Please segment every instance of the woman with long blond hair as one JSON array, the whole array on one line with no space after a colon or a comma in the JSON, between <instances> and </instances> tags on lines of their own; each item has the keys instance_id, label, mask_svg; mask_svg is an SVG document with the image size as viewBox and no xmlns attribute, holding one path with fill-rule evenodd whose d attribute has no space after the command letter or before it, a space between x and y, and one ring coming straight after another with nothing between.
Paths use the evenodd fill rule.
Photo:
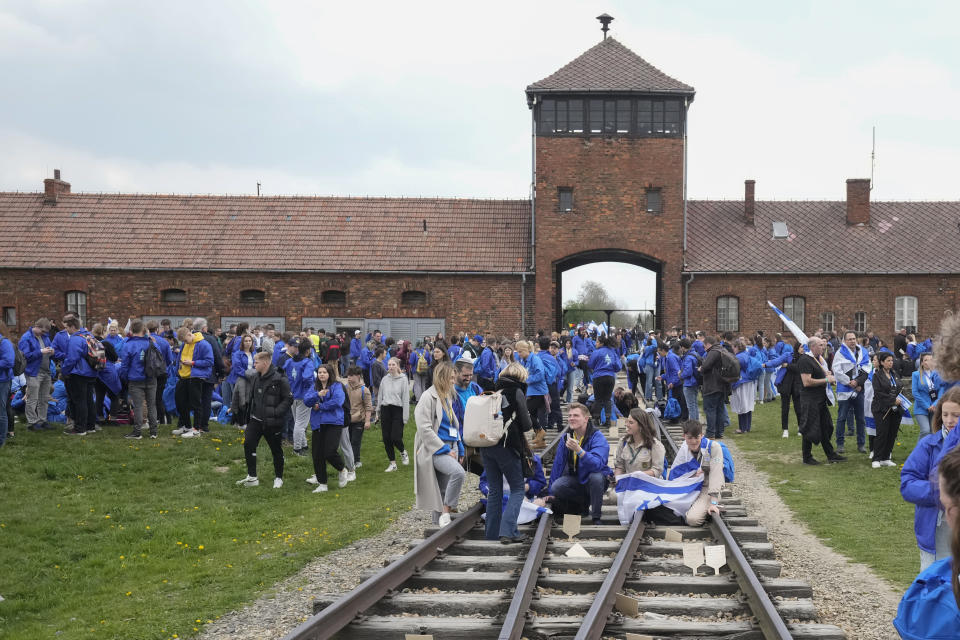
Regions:
<instances>
[{"instance_id":1,"label":"woman with long blond hair","mask_svg":"<svg viewBox=\"0 0 960 640\"><path fill-rule=\"evenodd\" d=\"M440 362L433 371L433 384L422 395L415 412L416 432L414 444L414 488L417 508L432 511L435 523L445 527L451 522L451 510L457 506L465 475L463 465L464 447L460 433L460 427L452 406L452 400L456 376L453 365L448 362Z\"/></svg>"}]
</instances>

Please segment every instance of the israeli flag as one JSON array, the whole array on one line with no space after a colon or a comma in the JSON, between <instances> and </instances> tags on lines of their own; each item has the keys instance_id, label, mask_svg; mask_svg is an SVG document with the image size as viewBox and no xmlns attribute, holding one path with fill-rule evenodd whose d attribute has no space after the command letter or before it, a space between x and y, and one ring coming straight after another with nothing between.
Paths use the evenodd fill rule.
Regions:
<instances>
[{"instance_id":1,"label":"israeli flag","mask_svg":"<svg viewBox=\"0 0 960 640\"><path fill-rule=\"evenodd\" d=\"M524 498L518 517L517 524L526 524L535 521L543 514L552 514L553 512L548 508L539 506L532 502ZM507 504L509 491L505 490L506 492L503 498L502 507L505 510ZM481 516L485 521L486 517L486 512ZM482 501L486 504L486 499Z\"/></svg>"},{"instance_id":2,"label":"israeli flag","mask_svg":"<svg viewBox=\"0 0 960 640\"><path fill-rule=\"evenodd\" d=\"M587 327L588 332L592 332L597 331L598 327L598 326L594 321L590 321Z\"/></svg>"},{"instance_id":3,"label":"israeli flag","mask_svg":"<svg viewBox=\"0 0 960 640\"><path fill-rule=\"evenodd\" d=\"M768 301L768 304L780 318L798 341L799 344L804 345L808 343L809 339L805 333L788 316L775 306L772 302Z\"/></svg>"},{"instance_id":4,"label":"israeli flag","mask_svg":"<svg viewBox=\"0 0 960 640\"><path fill-rule=\"evenodd\" d=\"M606 323L607 322L602 322L598 327L598 332L603 335L607 335L608 333L608 327Z\"/></svg>"},{"instance_id":5,"label":"israeli flag","mask_svg":"<svg viewBox=\"0 0 960 640\"><path fill-rule=\"evenodd\" d=\"M629 524L636 512L660 506L666 506L682 517L690 508L699 495L703 484L703 476L694 476L700 464L696 464L696 468L669 480L652 477L640 471L624 475L617 476L616 493L619 522L623 525Z\"/></svg>"}]
</instances>

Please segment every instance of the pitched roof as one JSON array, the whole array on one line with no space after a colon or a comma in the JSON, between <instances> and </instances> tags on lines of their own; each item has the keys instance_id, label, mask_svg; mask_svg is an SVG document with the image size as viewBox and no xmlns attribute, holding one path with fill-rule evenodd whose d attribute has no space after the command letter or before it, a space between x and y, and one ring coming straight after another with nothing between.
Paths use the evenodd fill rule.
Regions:
<instances>
[{"instance_id":1,"label":"pitched roof","mask_svg":"<svg viewBox=\"0 0 960 640\"><path fill-rule=\"evenodd\" d=\"M55 206L44 204L43 193L0 193L0 268L64 268L319 271L464 271L501 273L526 271L529 264L530 208L529 200L217 196L78 194L61 195Z\"/></svg>"},{"instance_id":2,"label":"pitched roof","mask_svg":"<svg viewBox=\"0 0 960 640\"><path fill-rule=\"evenodd\" d=\"M526 87L528 93L554 92L601 91L640 92L694 94L694 88L665 74L613 38L607 38L582 54L551 75Z\"/></svg>"},{"instance_id":3,"label":"pitched roof","mask_svg":"<svg viewBox=\"0 0 960 640\"><path fill-rule=\"evenodd\" d=\"M960 202L870 202L870 223L861 227L846 224L846 203L842 201L755 201L755 223L751 225L745 221L743 201L688 201L688 249L685 272L750 273L936 273L960 273ZM918 233L938 229L953 240L939 243L938 250L916 255L916 259L904 259L904 248L913 246ZM773 238L773 222L786 222L788 238Z\"/></svg>"}]
</instances>

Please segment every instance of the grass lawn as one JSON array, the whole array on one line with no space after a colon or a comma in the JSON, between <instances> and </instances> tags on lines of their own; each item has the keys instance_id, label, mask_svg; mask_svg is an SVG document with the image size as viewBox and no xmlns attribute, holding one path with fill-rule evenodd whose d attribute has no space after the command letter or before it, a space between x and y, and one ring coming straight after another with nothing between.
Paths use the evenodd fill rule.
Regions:
<instances>
[{"instance_id":1,"label":"grass lawn","mask_svg":"<svg viewBox=\"0 0 960 640\"><path fill-rule=\"evenodd\" d=\"M269 450L263 441L258 448L260 487L240 488L234 483L246 475L241 434L233 427L211 424L211 434L184 442L162 426L159 440L125 441L126 427L107 427L95 436L71 437L56 431L31 433L18 423L16 437L0 450L0 591L0 636L6 639L69 638L125 638L150 639L188 637L221 614L249 602L317 556L383 530L397 512L409 509L412 503L412 465L385 476L387 461L377 425L366 434L358 480L338 491L334 474L327 494L314 495L304 480L313 473L311 459L297 457L286 447L285 487L272 490L273 470ZM414 429L407 425L407 441L412 444Z\"/></svg>"},{"instance_id":2,"label":"grass lawn","mask_svg":"<svg viewBox=\"0 0 960 640\"><path fill-rule=\"evenodd\" d=\"M857 453L855 436L846 438L845 447L848 463L803 466L795 416L791 405L790 437L783 440L780 425L780 405L778 401L757 406L754 414L752 431L749 435L735 436L736 416L732 415L732 425L727 430L727 435L756 467L770 475L772 486L791 509L825 543L852 560L868 565L899 589L905 589L919 572L919 553L913 531L914 505L904 502L899 492L899 469L916 443L918 430L916 426L903 426L893 451L893 459L899 467L872 469L867 454ZM814 447L813 454L819 461L826 461L821 447Z\"/></svg>"}]
</instances>

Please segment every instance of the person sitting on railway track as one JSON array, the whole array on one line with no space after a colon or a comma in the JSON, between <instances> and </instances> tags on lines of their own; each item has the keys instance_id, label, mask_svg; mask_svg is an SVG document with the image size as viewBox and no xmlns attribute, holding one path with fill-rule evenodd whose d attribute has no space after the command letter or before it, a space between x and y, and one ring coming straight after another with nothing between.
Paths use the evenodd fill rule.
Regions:
<instances>
[{"instance_id":1,"label":"person sitting on railway track","mask_svg":"<svg viewBox=\"0 0 960 640\"><path fill-rule=\"evenodd\" d=\"M720 443L703 437L703 427L700 422L689 420L682 425L683 437L685 445L678 453L670 472L671 480L688 471L687 466L698 466L697 475L703 475L704 479L700 493L687 511L684 517L689 526L700 526L705 522L707 515L719 514L719 497L724 483L723 466L723 452Z\"/></svg>"},{"instance_id":2,"label":"person sitting on railway track","mask_svg":"<svg viewBox=\"0 0 960 640\"><path fill-rule=\"evenodd\" d=\"M651 415L642 408L632 408L625 422L627 433L618 446L615 456L614 470L615 476L639 471L654 477L661 477L664 469L665 449L663 445L657 437L655 424Z\"/></svg>"},{"instance_id":3,"label":"person sitting on railway track","mask_svg":"<svg viewBox=\"0 0 960 640\"><path fill-rule=\"evenodd\" d=\"M572 403L569 407L568 424L570 431L557 449L551 472L547 502L551 503L555 513L590 514L594 524L600 524L602 503L607 484L614 474L607 464L609 457L609 445L604 435L590 421L588 408L580 403Z\"/></svg>"},{"instance_id":4,"label":"person sitting on railway track","mask_svg":"<svg viewBox=\"0 0 960 640\"><path fill-rule=\"evenodd\" d=\"M465 473L462 465L464 446L459 431L459 423L452 407L452 401L456 376L453 365L448 361L438 363L433 372L433 385L423 393L415 411L416 434L414 444L414 488L417 509L432 510L434 522L442 527L451 523L451 511L458 504Z\"/></svg>"},{"instance_id":5,"label":"person sitting on railway track","mask_svg":"<svg viewBox=\"0 0 960 640\"><path fill-rule=\"evenodd\" d=\"M900 491L905 501L915 504L915 533L921 556L921 572L937 561L949 557L951 536L950 524L938 500L938 490L934 463L941 453L948 435L956 426L960 416L960 387L953 387L946 392L933 413L932 424L935 433L924 436L908 457L902 468Z\"/></svg>"}]
</instances>

